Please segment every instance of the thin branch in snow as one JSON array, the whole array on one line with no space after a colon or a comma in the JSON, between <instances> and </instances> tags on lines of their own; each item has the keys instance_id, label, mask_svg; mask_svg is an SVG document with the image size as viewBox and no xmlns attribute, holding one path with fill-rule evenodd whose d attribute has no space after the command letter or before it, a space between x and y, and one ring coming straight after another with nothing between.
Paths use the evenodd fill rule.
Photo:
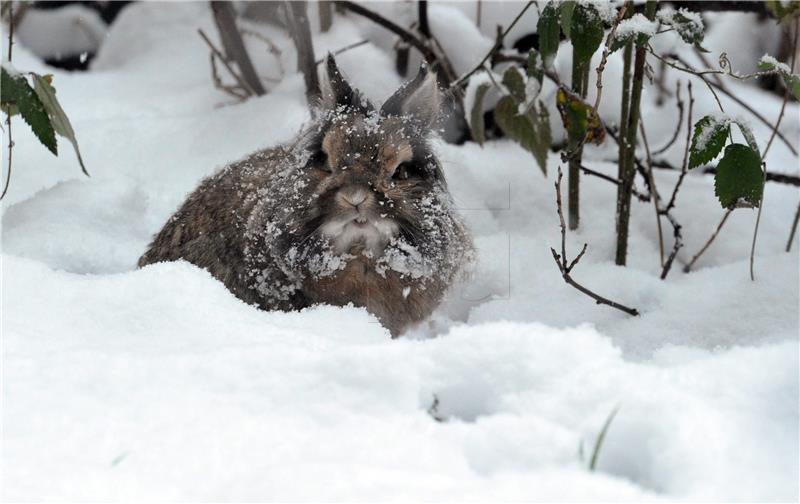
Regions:
<instances>
[{"instance_id":1,"label":"thin branch in snow","mask_svg":"<svg viewBox=\"0 0 800 504\"><path fill-rule=\"evenodd\" d=\"M775 124L771 135L762 155L762 164L764 173L762 183L762 192L755 225L754 230L751 248L749 264L751 281L755 281L754 270L754 265L755 251L759 227L764 201L764 197L766 182L766 157L769 150L778 131L784 116L785 111L791 92L790 87L786 86L784 93L784 97L778 118ZM792 59L790 72L794 74L798 45L798 33L800 33L800 23L795 19L795 32L792 47Z\"/></svg>"},{"instance_id":2,"label":"thin branch in snow","mask_svg":"<svg viewBox=\"0 0 800 504\"><path fill-rule=\"evenodd\" d=\"M214 45L202 29L197 29L198 33L209 48L212 54L211 56L212 78L216 87L240 99L246 99L247 97L255 95L255 93L238 73L232 68L223 54ZM217 73L215 62L215 58L219 59L233 78L237 81L240 87L227 86L222 84ZM247 94L244 97L238 93L238 89L242 90Z\"/></svg>"},{"instance_id":3,"label":"thin branch in snow","mask_svg":"<svg viewBox=\"0 0 800 504\"><path fill-rule=\"evenodd\" d=\"M713 242L717 236L727 220L731 213L732 213L733 209L727 209L716 229L713 233L709 239L696 255L691 259L689 263L684 266L684 272L687 273L691 270L695 263L710 246Z\"/></svg>"},{"instance_id":4,"label":"thin branch in snow","mask_svg":"<svg viewBox=\"0 0 800 504\"><path fill-rule=\"evenodd\" d=\"M563 174L559 165L558 175L555 183L557 210L560 222L561 236L561 254L559 255L554 248L551 247L551 252L565 282L596 301L596 303L606 305L637 317L640 313L635 308L631 308L611 300L599 295L578 283L571 276L571 271L576 266L587 250L587 244L584 245L580 253L569 263L566 253L566 225L563 213L563 208L561 194L561 182Z\"/></svg>"},{"instance_id":5,"label":"thin branch in snow","mask_svg":"<svg viewBox=\"0 0 800 504\"><path fill-rule=\"evenodd\" d=\"M679 110L678 119L672 138L662 147L652 152L652 154L655 155L661 154L671 147L675 142L679 135L683 121L685 104L681 96L681 81L679 80L676 86L676 93L678 112Z\"/></svg>"}]
</instances>

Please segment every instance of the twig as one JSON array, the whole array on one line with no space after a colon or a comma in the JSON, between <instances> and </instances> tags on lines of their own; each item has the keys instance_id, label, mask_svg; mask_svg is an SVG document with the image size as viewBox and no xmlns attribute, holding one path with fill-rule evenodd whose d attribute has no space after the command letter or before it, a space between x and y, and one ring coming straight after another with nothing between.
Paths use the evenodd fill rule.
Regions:
<instances>
[{"instance_id":1,"label":"twig","mask_svg":"<svg viewBox=\"0 0 800 504\"><path fill-rule=\"evenodd\" d=\"M506 36L522 17L525 13L535 2L533 1L529 1L506 29L502 33L497 39L494 45L487 53L481 61L471 70L454 81L450 86L451 89L454 89L462 84L476 72L484 68L484 64L492 58L494 54L502 48L503 42Z\"/></svg>"},{"instance_id":2,"label":"twig","mask_svg":"<svg viewBox=\"0 0 800 504\"><path fill-rule=\"evenodd\" d=\"M662 269L665 263L664 258L664 246L663 233L661 221L661 212L659 206L659 195L657 191L653 175L652 158L649 147L649 143L647 138L643 120L639 123L639 127L645 149L646 156L647 170L646 174L649 181L650 191L652 196L652 200L656 218L659 243L660 261Z\"/></svg>"},{"instance_id":3,"label":"twig","mask_svg":"<svg viewBox=\"0 0 800 504\"><path fill-rule=\"evenodd\" d=\"M621 184L620 180L600 172L593 170L582 165L580 165L580 168L583 173L592 176L594 176L612 183L618 186ZM648 194L643 194L634 187L632 190L633 194L642 202L648 202L651 200L651 196Z\"/></svg>"},{"instance_id":4,"label":"twig","mask_svg":"<svg viewBox=\"0 0 800 504\"><path fill-rule=\"evenodd\" d=\"M255 92L239 74L233 70L225 57L214 45L202 29L198 28L198 32L201 37L215 56L220 60L228 71L245 91L248 93L248 96L254 96Z\"/></svg>"},{"instance_id":5,"label":"twig","mask_svg":"<svg viewBox=\"0 0 800 504\"><path fill-rule=\"evenodd\" d=\"M707 82L707 84L719 91L750 113L766 126L773 127L773 125L766 117L730 91L721 81L717 82ZM777 135L790 151L796 156L800 155L796 147L778 130ZM677 55L670 55L689 69L692 70L692 67L684 60Z\"/></svg>"},{"instance_id":6,"label":"twig","mask_svg":"<svg viewBox=\"0 0 800 504\"><path fill-rule=\"evenodd\" d=\"M610 53L610 46L614 39L618 27L625 15L627 10L631 6L631 2L626 2L620 10L606 39L604 48L601 60L596 70L597 74L596 85L597 93L593 109L595 115L599 115L598 110L601 100L603 87L602 80L602 76L606 66L608 57Z\"/></svg>"},{"instance_id":7,"label":"twig","mask_svg":"<svg viewBox=\"0 0 800 504\"><path fill-rule=\"evenodd\" d=\"M785 249L787 253L791 251L791 249L794 239L795 234L798 226L798 222L800 221L800 203L798 206L794 219L787 244Z\"/></svg>"},{"instance_id":8,"label":"twig","mask_svg":"<svg viewBox=\"0 0 800 504\"><path fill-rule=\"evenodd\" d=\"M681 185L688 171L688 162L691 143L691 138L694 101L691 82L688 82L687 85L689 97L689 103L687 121L687 128L686 143L683 160L681 167L681 173L675 186L669 201L664 210L668 213L675 205L676 198Z\"/></svg>"},{"instance_id":9,"label":"twig","mask_svg":"<svg viewBox=\"0 0 800 504\"><path fill-rule=\"evenodd\" d=\"M362 16L374 22L399 36L399 37L419 51L428 63L432 65L437 61L437 57L433 50L412 33L393 22L374 12L358 4L348 1L339 1L337 4L354 13Z\"/></svg>"},{"instance_id":10,"label":"twig","mask_svg":"<svg viewBox=\"0 0 800 504\"><path fill-rule=\"evenodd\" d=\"M724 108L720 99L716 92L712 83L707 80L703 72L699 72L691 68L681 60L678 60L686 66L682 67L657 54L648 43L647 49L652 55L669 66L677 70L694 75L700 78L711 92L721 112L724 112ZM712 72L716 76L719 72ZM669 56L675 57L673 54Z\"/></svg>"},{"instance_id":11,"label":"twig","mask_svg":"<svg viewBox=\"0 0 800 504\"><path fill-rule=\"evenodd\" d=\"M561 194L561 182L563 175L561 168L559 166L558 175L555 185L556 195L557 210L560 222L561 236L561 254L559 255L554 248L551 247L551 252L565 282L596 301L596 303L606 305L637 317L640 313L635 308L631 308L601 296L588 289L575 281L570 274L572 270L585 253L587 248L587 244L584 245L581 251L573 261L569 262L566 253L566 225L563 213L563 208Z\"/></svg>"},{"instance_id":12,"label":"twig","mask_svg":"<svg viewBox=\"0 0 800 504\"><path fill-rule=\"evenodd\" d=\"M348 45L336 50L331 53L335 56L369 43L369 40L365 39ZM315 66L321 64L326 58L322 58L315 61Z\"/></svg>"},{"instance_id":13,"label":"twig","mask_svg":"<svg viewBox=\"0 0 800 504\"><path fill-rule=\"evenodd\" d=\"M11 114L7 112L6 120L8 140L8 159L6 179L2 193L0 196L0 201L4 198L9 188L12 171L12 149L14 144L12 139L11 120ZM8 53L8 61L11 62L12 58L13 36L14 27L13 16L13 2L8 2L9 16Z\"/></svg>"},{"instance_id":14,"label":"twig","mask_svg":"<svg viewBox=\"0 0 800 504\"><path fill-rule=\"evenodd\" d=\"M727 209L716 229L709 239L696 255L691 259L689 263L684 266L684 272L688 273L696 262L709 247L713 242L717 236L727 220L731 213L732 213L733 209Z\"/></svg>"},{"instance_id":15,"label":"twig","mask_svg":"<svg viewBox=\"0 0 800 504\"><path fill-rule=\"evenodd\" d=\"M673 235L674 241L672 249L667 259L664 263L660 279L665 280L679 251L683 246L682 234L681 231L682 227L672 215L668 212L662 212L673 227Z\"/></svg>"},{"instance_id":16,"label":"twig","mask_svg":"<svg viewBox=\"0 0 800 504\"><path fill-rule=\"evenodd\" d=\"M677 124L672 137L664 146L652 152L652 154L657 155L663 153L673 145L677 139L679 135L683 121L685 105L681 97L681 81L677 81L676 95L677 99L677 105L679 113Z\"/></svg>"},{"instance_id":17,"label":"twig","mask_svg":"<svg viewBox=\"0 0 800 504\"><path fill-rule=\"evenodd\" d=\"M758 206L757 216L752 241L749 264L751 281L755 281L754 270L754 263L755 251L759 227L764 201L766 181L766 157L775 137L784 116L785 109L791 93L789 86L786 86L783 101L778 118L775 124L771 135L762 155L762 165L764 169L764 173L762 183L760 204ZM794 73L796 59L796 55L798 48L798 33L800 33L800 23L796 19L795 24L795 32L793 44L791 68L791 72Z\"/></svg>"},{"instance_id":18,"label":"twig","mask_svg":"<svg viewBox=\"0 0 800 504\"><path fill-rule=\"evenodd\" d=\"M246 100L250 95L248 92L239 86L226 85L222 81L218 73L216 62L217 57L215 53L211 51L210 56L210 63L212 78L212 80L216 88L221 90L237 98L238 102Z\"/></svg>"}]
</instances>

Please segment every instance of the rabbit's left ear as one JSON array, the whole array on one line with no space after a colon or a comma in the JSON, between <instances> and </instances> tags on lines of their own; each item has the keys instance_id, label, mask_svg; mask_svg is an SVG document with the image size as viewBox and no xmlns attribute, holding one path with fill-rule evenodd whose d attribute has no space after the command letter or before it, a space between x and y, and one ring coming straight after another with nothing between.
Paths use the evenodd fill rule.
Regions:
<instances>
[{"instance_id":1,"label":"rabbit's left ear","mask_svg":"<svg viewBox=\"0 0 800 504\"><path fill-rule=\"evenodd\" d=\"M429 71L427 65L423 62L417 75L413 80L401 86L384 104L381 108L381 113L386 116L410 116L418 121L425 127L431 126L439 117L442 105L442 93L438 87L436 74Z\"/></svg>"},{"instance_id":2,"label":"rabbit's left ear","mask_svg":"<svg viewBox=\"0 0 800 504\"><path fill-rule=\"evenodd\" d=\"M361 100L359 94L354 90L343 76L336 63L332 54L328 53L320 80L321 102L322 107L326 109L333 109L340 105L351 106L358 104Z\"/></svg>"}]
</instances>

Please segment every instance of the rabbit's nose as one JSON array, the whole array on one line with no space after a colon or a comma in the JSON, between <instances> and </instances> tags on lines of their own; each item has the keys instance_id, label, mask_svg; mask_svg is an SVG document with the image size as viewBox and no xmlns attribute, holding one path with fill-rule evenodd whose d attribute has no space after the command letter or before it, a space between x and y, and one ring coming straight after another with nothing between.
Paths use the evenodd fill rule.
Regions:
<instances>
[{"instance_id":1,"label":"rabbit's nose","mask_svg":"<svg viewBox=\"0 0 800 504\"><path fill-rule=\"evenodd\" d=\"M346 191L341 191L339 194L340 198L346 202L354 207L357 207L361 204L367 199L368 195L366 191L359 189L354 190Z\"/></svg>"}]
</instances>

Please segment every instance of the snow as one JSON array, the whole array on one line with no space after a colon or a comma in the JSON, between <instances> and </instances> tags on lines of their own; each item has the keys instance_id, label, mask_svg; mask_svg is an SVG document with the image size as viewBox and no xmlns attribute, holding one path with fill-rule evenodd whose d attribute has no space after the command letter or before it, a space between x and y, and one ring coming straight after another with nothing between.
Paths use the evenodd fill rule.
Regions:
<instances>
[{"instance_id":1,"label":"snow","mask_svg":"<svg viewBox=\"0 0 800 504\"><path fill-rule=\"evenodd\" d=\"M15 30L17 40L35 54L43 58L58 58L62 56L77 55L83 52L95 52L101 44L108 30L105 23L96 11L82 5L74 4L52 9L27 9L24 15Z\"/></svg>"},{"instance_id":2,"label":"snow","mask_svg":"<svg viewBox=\"0 0 800 504\"><path fill-rule=\"evenodd\" d=\"M617 28L616 36L621 39L636 35L644 35L651 37L655 35L658 24L650 20L642 14L638 13L631 17L620 22Z\"/></svg>"},{"instance_id":3,"label":"snow","mask_svg":"<svg viewBox=\"0 0 800 504\"><path fill-rule=\"evenodd\" d=\"M792 72L790 67L786 64L777 60L777 59L772 56L768 54L764 54L759 60L759 64L763 64L775 69L780 73L784 75L791 75Z\"/></svg>"},{"instance_id":4,"label":"snow","mask_svg":"<svg viewBox=\"0 0 800 504\"><path fill-rule=\"evenodd\" d=\"M54 85L76 131L91 178L84 177L69 152L53 158L21 122L14 130L14 173L2 213L2 499L79 501L518 500L565 501L788 501L798 499L799 241L789 255L783 251L798 197L796 187L767 184L753 282L748 277L748 255L756 212L737 209L691 274L681 268L708 238L722 215L710 177L690 172L678 196L675 216L683 226L684 246L666 282L661 280L652 204L633 204L628 268L614 266L614 186L594 177L582 177L582 227L567 237L570 257L586 242L589 249L572 274L581 283L643 312L635 318L599 305L563 283L549 250L560 241L553 186L558 159L551 154L546 180L529 153L507 140L461 145L435 144L455 204L474 236L478 264L425 324L394 341L372 315L357 307L318 306L299 312L264 312L240 302L206 272L183 262L134 267L149 240L202 178L254 150L287 142L310 120L290 41L279 29L261 28L280 48L285 77L265 96L235 105L211 84L207 53L195 30L216 34L205 3L139 3L125 7L88 73L68 73L44 67L22 43L14 48L14 67L54 75ZM391 54L377 40L336 58L349 79L375 101L385 99L399 84ZM669 139L677 121L673 98L658 109L655 89L647 84L643 96L643 115L652 147ZM352 17L337 16L331 32L314 35L318 54L358 41L373 30ZM728 82L729 88L768 117L778 117L781 98L744 83ZM604 74L603 118L619 114L619 58L613 55ZM797 159L777 139L766 158L770 170L798 175ZM608 144L584 149L584 161L605 174L616 174L616 166L602 161L616 154ZM588 458L608 414L619 405L593 472L587 470ZM279 75L275 58L250 39L260 75ZM695 121L716 109L706 88L695 82ZM788 103L783 126L787 138L800 138L799 105ZM656 181L662 194L671 192L677 174L657 169ZM558 51L556 70L568 76L570 51ZM663 157L679 164L685 146L680 139ZM751 120L755 136L764 146L771 129ZM545 80L540 99L552 107L553 85ZM722 96L729 117L748 114ZM485 21L497 15L484 3ZM675 89L675 73L664 84ZM379 7L401 11L399 3ZM555 133L558 115L550 111Z\"/></svg>"}]
</instances>

